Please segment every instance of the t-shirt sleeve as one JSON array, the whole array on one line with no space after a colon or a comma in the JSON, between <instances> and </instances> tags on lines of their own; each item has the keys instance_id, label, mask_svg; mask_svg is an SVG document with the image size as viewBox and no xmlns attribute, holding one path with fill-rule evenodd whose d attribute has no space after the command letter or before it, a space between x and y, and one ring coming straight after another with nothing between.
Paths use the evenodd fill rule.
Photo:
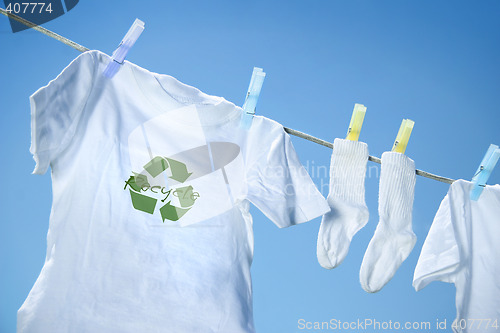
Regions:
<instances>
[{"instance_id":1,"label":"t-shirt sleeve","mask_svg":"<svg viewBox=\"0 0 500 333\"><path fill-rule=\"evenodd\" d=\"M260 140L251 144L258 146L258 151L254 152L255 156L248 158L251 162L247 167L246 175L248 191L247 198L272 221L280 228L286 227L308 221L327 213L330 209L326 201L314 184L306 170L301 164L289 137L281 125L276 125L269 128L262 126L256 135Z\"/></svg>"},{"instance_id":2,"label":"t-shirt sleeve","mask_svg":"<svg viewBox=\"0 0 500 333\"><path fill-rule=\"evenodd\" d=\"M80 55L75 59L53 80L30 96L31 114L31 134L32 138L30 150L36 163L33 174L44 174L53 160L64 150L72 139L74 135L78 121L89 96L95 74L95 64L93 52L89 51Z\"/></svg>"},{"instance_id":3,"label":"t-shirt sleeve","mask_svg":"<svg viewBox=\"0 0 500 333\"><path fill-rule=\"evenodd\" d=\"M425 241L414 273L413 286L418 291L422 289L433 281L441 281L450 283L454 283L456 274L460 267L460 252L457 237L454 226L454 217L450 201L450 194L448 193L441 203Z\"/></svg>"}]
</instances>

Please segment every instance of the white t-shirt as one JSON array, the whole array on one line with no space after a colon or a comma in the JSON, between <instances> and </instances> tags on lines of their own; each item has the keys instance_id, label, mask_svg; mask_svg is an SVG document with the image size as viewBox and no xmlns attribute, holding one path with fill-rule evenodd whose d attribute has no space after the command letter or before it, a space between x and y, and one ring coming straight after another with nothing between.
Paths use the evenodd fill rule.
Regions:
<instances>
[{"instance_id":1,"label":"white t-shirt","mask_svg":"<svg viewBox=\"0 0 500 333\"><path fill-rule=\"evenodd\" d=\"M457 317L453 328L455 332L500 332L500 185L486 186L483 191L478 201L470 201L470 193L473 183L459 179L451 185L439 208L424 244L415 271L413 283L416 290L420 290L433 281L442 281L456 284L456 299Z\"/></svg>"},{"instance_id":2,"label":"white t-shirt","mask_svg":"<svg viewBox=\"0 0 500 333\"><path fill-rule=\"evenodd\" d=\"M187 332L254 332L250 270L253 254L253 231L249 205L250 201L280 228L311 220L329 211L329 207L300 163L288 135L280 124L261 116L255 116L249 131L239 128L242 109L220 97L209 96L166 75L154 74L127 61L112 80L101 75L111 58L98 51L89 51L79 56L54 80L31 96L32 120L32 152L36 161L35 173L42 174L52 166L53 204L48 231L46 260L40 274L26 300L18 311L17 333L118 332Z\"/></svg>"}]
</instances>

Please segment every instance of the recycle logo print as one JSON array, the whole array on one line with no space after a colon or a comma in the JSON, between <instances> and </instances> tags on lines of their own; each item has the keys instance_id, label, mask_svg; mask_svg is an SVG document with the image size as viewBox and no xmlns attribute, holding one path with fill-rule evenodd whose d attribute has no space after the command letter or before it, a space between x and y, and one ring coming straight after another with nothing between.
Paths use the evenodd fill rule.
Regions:
<instances>
[{"instance_id":1,"label":"recycle logo print","mask_svg":"<svg viewBox=\"0 0 500 333\"><path fill-rule=\"evenodd\" d=\"M177 221L187 213L192 208L196 201L200 196L198 192L195 192L192 186L183 186L175 188L156 185L151 185L146 174L134 173L125 183L124 191L128 186L131 197L133 207L137 210L151 214L154 214L158 201L162 203L166 202L159 210L163 223L167 220L173 221ZM183 184L190 177L192 173L188 172L186 165L183 163L173 159L156 156L144 166L144 170L154 179L170 168L171 174L169 178ZM171 203L175 196L178 200L180 207L176 206ZM164 199L154 198L160 196Z\"/></svg>"}]
</instances>

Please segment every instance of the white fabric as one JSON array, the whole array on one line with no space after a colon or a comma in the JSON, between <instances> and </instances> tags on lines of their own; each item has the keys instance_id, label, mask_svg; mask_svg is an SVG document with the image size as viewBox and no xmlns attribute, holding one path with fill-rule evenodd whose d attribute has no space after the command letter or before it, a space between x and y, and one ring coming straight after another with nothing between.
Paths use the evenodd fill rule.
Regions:
<instances>
[{"instance_id":1,"label":"white fabric","mask_svg":"<svg viewBox=\"0 0 500 333\"><path fill-rule=\"evenodd\" d=\"M311 220L329 211L329 207L300 163L289 137L279 123L257 115L249 132L239 128L242 109L220 97L209 96L168 76L152 73L126 61L112 80L101 75L111 58L97 51L89 51L79 56L54 80L31 96L32 118L32 152L36 161L35 173L43 174L50 166L52 170L53 204L48 231L46 260L38 278L18 312L17 333L91 332L95 333L182 332L254 332L250 270L253 254L253 232L249 204L253 203L280 228Z\"/></svg>"},{"instance_id":2,"label":"white fabric","mask_svg":"<svg viewBox=\"0 0 500 333\"><path fill-rule=\"evenodd\" d=\"M416 237L412 230L412 214L416 177L416 173L414 161L403 154L395 152L383 152L381 160L381 171L379 187L379 223L365 253L360 270L360 282L363 289L368 292L374 293L382 289L392 278L404 260L408 257L416 242Z\"/></svg>"},{"instance_id":3,"label":"white fabric","mask_svg":"<svg viewBox=\"0 0 500 333\"><path fill-rule=\"evenodd\" d=\"M486 186L483 191L478 201L470 201L470 192L473 183L463 180L458 180L451 185L439 208L423 246L414 274L413 285L418 292L433 281L441 281L455 284L457 317L454 332L498 332L500 323L500 241L500 185ZM483 319L481 328L478 319ZM486 326L489 318L489 327ZM496 319L496 327L493 326Z\"/></svg>"},{"instance_id":4,"label":"white fabric","mask_svg":"<svg viewBox=\"0 0 500 333\"><path fill-rule=\"evenodd\" d=\"M318 235L317 244L317 258L321 266L327 269L332 269L341 264L347 255L352 238L368 222L369 214L365 201L365 183L366 166L368 159L368 147L366 143L336 138L334 141L330 167L330 179L328 201L331 211L323 216Z\"/></svg>"}]
</instances>

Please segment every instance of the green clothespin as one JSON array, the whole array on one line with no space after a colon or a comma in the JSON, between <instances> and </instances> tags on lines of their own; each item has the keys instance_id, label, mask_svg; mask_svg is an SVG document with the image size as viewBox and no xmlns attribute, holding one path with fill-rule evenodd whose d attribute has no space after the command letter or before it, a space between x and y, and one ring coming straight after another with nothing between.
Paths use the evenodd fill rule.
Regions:
<instances>
[{"instance_id":1,"label":"green clothespin","mask_svg":"<svg viewBox=\"0 0 500 333\"><path fill-rule=\"evenodd\" d=\"M358 141L361 129L363 123L367 108L364 105L360 104L355 104L352 115L346 138L348 140L354 141Z\"/></svg>"},{"instance_id":2,"label":"green clothespin","mask_svg":"<svg viewBox=\"0 0 500 333\"><path fill-rule=\"evenodd\" d=\"M396 139L393 146L392 151L394 152L398 152L404 154L413 128L414 126L414 121L413 121L409 119L404 119L401 125Z\"/></svg>"}]
</instances>

